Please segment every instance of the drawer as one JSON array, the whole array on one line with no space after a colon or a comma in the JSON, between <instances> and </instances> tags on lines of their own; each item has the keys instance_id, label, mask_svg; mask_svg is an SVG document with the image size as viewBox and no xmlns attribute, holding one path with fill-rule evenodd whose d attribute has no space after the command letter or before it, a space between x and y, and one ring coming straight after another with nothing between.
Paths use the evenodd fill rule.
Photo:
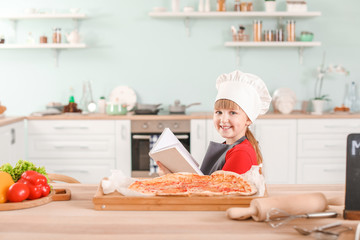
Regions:
<instances>
[{"instance_id":1,"label":"drawer","mask_svg":"<svg viewBox=\"0 0 360 240\"><path fill-rule=\"evenodd\" d=\"M115 136L111 135L88 135L84 136L72 135L68 136L58 135L28 135L28 157L33 158L103 158L115 158Z\"/></svg>"},{"instance_id":2,"label":"drawer","mask_svg":"<svg viewBox=\"0 0 360 240\"><path fill-rule=\"evenodd\" d=\"M346 134L360 132L360 121L357 119L325 119L319 120L301 119L303 120L298 120L298 133L323 133L327 134L340 133L348 133Z\"/></svg>"},{"instance_id":3,"label":"drawer","mask_svg":"<svg viewBox=\"0 0 360 240\"><path fill-rule=\"evenodd\" d=\"M297 157L329 157L333 158L338 157L346 157L346 150L347 134L333 134L329 135L309 134L299 134L298 136Z\"/></svg>"},{"instance_id":4,"label":"drawer","mask_svg":"<svg viewBox=\"0 0 360 240\"><path fill-rule=\"evenodd\" d=\"M76 134L80 135L85 134L114 134L115 130L115 121L111 120L46 120L48 121L42 120L28 120L27 125L29 135L36 134Z\"/></svg>"},{"instance_id":5,"label":"drawer","mask_svg":"<svg viewBox=\"0 0 360 240\"><path fill-rule=\"evenodd\" d=\"M338 159L337 163L332 162L322 163L317 159L312 159L312 162L307 162L301 161L298 163L297 180L297 184L345 184L346 168L346 164L344 159ZM345 163L340 163L342 161Z\"/></svg>"},{"instance_id":6,"label":"drawer","mask_svg":"<svg viewBox=\"0 0 360 240\"><path fill-rule=\"evenodd\" d=\"M99 184L102 179L111 175L111 171L114 167L113 161L106 161L102 164L95 164L89 165L91 164L81 165L77 164L71 165L67 165L55 164L47 162L41 161L33 160L31 161L40 166L44 166L48 173L54 173L66 175L72 177L76 179L82 183L95 184Z\"/></svg>"}]
</instances>

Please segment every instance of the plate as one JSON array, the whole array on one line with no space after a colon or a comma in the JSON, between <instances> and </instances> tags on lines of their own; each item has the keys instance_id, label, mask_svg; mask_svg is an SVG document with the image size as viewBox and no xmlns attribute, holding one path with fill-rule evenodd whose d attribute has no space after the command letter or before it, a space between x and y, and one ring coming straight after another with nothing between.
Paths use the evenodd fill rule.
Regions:
<instances>
[{"instance_id":1,"label":"plate","mask_svg":"<svg viewBox=\"0 0 360 240\"><path fill-rule=\"evenodd\" d=\"M294 91L288 88L280 88L276 90L275 90L273 94L273 101L274 109L279 111L284 114L289 114L294 108L296 104L296 95Z\"/></svg>"},{"instance_id":2,"label":"plate","mask_svg":"<svg viewBox=\"0 0 360 240\"><path fill-rule=\"evenodd\" d=\"M273 100L276 101L281 98L284 98L294 100L292 101L296 102L296 95L294 91L292 89L288 88L280 88L276 90L275 90L273 94Z\"/></svg>"},{"instance_id":3,"label":"plate","mask_svg":"<svg viewBox=\"0 0 360 240\"><path fill-rule=\"evenodd\" d=\"M132 110L135 106L137 99L137 97L134 91L134 90L127 86L119 86L115 88L114 88L111 93L109 98L111 102L113 102L127 105L127 109L128 111Z\"/></svg>"}]
</instances>

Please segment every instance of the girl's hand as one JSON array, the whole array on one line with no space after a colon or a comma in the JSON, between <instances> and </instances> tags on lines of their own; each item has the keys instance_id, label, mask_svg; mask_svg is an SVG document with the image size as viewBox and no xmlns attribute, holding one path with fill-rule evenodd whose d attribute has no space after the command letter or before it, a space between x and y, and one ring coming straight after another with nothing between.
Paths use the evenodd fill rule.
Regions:
<instances>
[{"instance_id":1,"label":"girl's hand","mask_svg":"<svg viewBox=\"0 0 360 240\"><path fill-rule=\"evenodd\" d=\"M171 173L171 171L164 166L161 162L157 161L156 164L158 165L159 169L158 173L159 175L160 176L165 175L169 173Z\"/></svg>"}]
</instances>

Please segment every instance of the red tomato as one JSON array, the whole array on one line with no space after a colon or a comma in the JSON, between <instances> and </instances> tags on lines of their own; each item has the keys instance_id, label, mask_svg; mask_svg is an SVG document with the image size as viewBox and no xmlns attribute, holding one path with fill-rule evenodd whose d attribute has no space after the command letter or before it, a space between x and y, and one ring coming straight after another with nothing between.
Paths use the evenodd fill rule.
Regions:
<instances>
[{"instance_id":1,"label":"red tomato","mask_svg":"<svg viewBox=\"0 0 360 240\"><path fill-rule=\"evenodd\" d=\"M50 191L51 190L49 185L47 184L46 184L41 187L42 193L42 197L45 197L49 195Z\"/></svg>"},{"instance_id":2,"label":"red tomato","mask_svg":"<svg viewBox=\"0 0 360 240\"><path fill-rule=\"evenodd\" d=\"M37 185L42 185L47 183L47 180L45 176L35 171L29 170L22 173L21 178L31 182L32 184Z\"/></svg>"},{"instance_id":3,"label":"red tomato","mask_svg":"<svg viewBox=\"0 0 360 240\"><path fill-rule=\"evenodd\" d=\"M10 186L10 187L7 193L7 197L8 201L13 202L20 202L28 198L30 192L28 187L26 184L17 182Z\"/></svg>"},{"instance_id":4,"label":"red tomato","mask_svg":"<svg viewBox=\"0 0 360 240\"><path fill-rule=\"evenodd\" d=\"M29 193L28 199L30 199L31 200L40 198L42 196L42 192L41 187L30 184L25 184L28 186L30 194Z\"/></svg>"}]
</instances>

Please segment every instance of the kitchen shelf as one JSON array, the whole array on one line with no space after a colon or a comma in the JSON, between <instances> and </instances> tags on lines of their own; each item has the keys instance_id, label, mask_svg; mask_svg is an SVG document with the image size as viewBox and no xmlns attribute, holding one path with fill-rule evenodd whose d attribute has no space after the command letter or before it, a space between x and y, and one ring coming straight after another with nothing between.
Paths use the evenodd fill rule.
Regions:
<instances>
[{"instance_id":1,"label":"kitchen shelf","mask_svg":"<svg viewBox=\"0 0 360 240\"><path fill-rule=\"evenodd\" d=\"M69 49L82 49L87 47L85 43L80 43L78 44L0 44L0 49L50 49L54 50L54 52L55 66L58 67L58 62L60 51L60 50Z\"/></svg>"},{"instance_id":2,"label":"kitchen shelf","mask_svg":"<svg viewBox=\"0 0 360 240\"><path fill-rule=\"evenodd\" d=\"M162 18L214 18L216 17L223 18L244 17L316 17L321 16L321 12L279 12L267 12L261 11L241 12L230 11L228 12L149 12L149 16L153 17Z\"/></svg>"},{"instance_id":3,"label":"kitchen shelf","mask_svg":"<svg viewBox=\"0 0 360 240\"><path fill-rule=\"evenodd\" d=\"M86 17L86 15L77 13L76 14L68 13L36 13L32 14L2 14L0 15L0 19L18 20L25 19L85 19Z\"/></svg>"},{"instance_id":4,"label":"kitchen shelf","mask_svg":"<svg viewBox=\"0 0 360 240\"><path fill-rule=\"evenodd\" d=\"M34 20L38 19L42 20L55 19L72 19L75 24L74 28L78 30L79 20L87 18L86 14L80 13L41 13L21 14L12 14L0 14L0 20L5 19L9 20L13 23L13 27L15 34L14 38L17 43L17 24L19 20ZM76 44L22 44L13 43L15 44L9 43L11 44L5 43L7 44L0 44L0 49L53 49L55 58L55 65L58 66L58 61L60 50L67 49L77 49L86 48L86 44L82 43Z\"/></svg>"},{"instance_id":5,"label":"kitchen shelf","mask_svg":"<svg viewBox=\"0 0 360 240\"><path fill-rule=\"evenodd\" d=\"M80 44L4 44L0 45L0 49L67 49L82 48L86 48L86 44L82 43L78 43Z\"/></svg>"},{"instance_id":6,"label":"kitchen shelf","mask_svg":"<svg viewBox=\"0 0 360 240\"><path fill-rule=\"evenodd\" d=\"M300 41L296 42L225 42L225 46L228 47L310 47L321 46L321 42L303 42Z\"/></svg>"},{"instance_id":7,"label":"kitchen shelf","mask_svg":"<svg viewBox=\"0 0 360 240\"><path fill-rule=\"evenodd\" d=\"M303 42L299 41L293 42L263 42L265 41L259 42L253 42L249 41L251 42L225 42L224 46L227 47L234 47L238 49L238 53L237 58L238 65L240 65L240 48L243 47L249 47L247 48L254 47L296 47L298 48L299 56L299 63L302 64L303 62L303 51L305 47L312 47L321 46L321 42Z\"/></svg>"}]
</instances>

